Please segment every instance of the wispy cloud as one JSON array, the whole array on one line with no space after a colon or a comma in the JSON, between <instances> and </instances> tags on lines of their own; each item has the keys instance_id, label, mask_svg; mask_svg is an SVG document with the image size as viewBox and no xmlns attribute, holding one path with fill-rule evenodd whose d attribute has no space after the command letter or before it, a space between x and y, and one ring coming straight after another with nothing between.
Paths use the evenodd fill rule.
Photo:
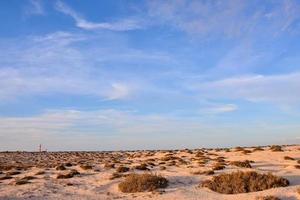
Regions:
<instances>
[{"instance_id":1,"label":"wispy cloud","mask_svg":"<svg viewBox=\"0 0 300 200\"><path fill-rule=\"evenodd\" d=\"M275 75L252 75L235 77L203 83L197 86L196 87L203 96L216 98L237 99L243 99L255 102L269 102L284 106L299 105L300 99L300 75L299 71L294 73Z\"/></svg>"},{"instance_id":2,"label":"wispy cloud","mask_svg":"<svg viewBox=\"0 0 300 200\"><path fill-rule=\"evenodd\" d=\"M208 114L218 114L232 112L237 110L238 108L238 106L234 104L216 104L208 106L207 106L202 109L201 112L201 113Z\"/></svg>"},{"instance_id":3,"label":"wispy cloud","mask_svg":"<svg viewBox=\"0 0 300 200\"><path fill-rule=\"evenodd\" d=\"M66 4L61 1L57 1L56 5L56 9L61 12L71 17L75 20L76 24L76 26L80 28L89 30L98 29L105 29L115 31L126 31L131 30L138 29L142 28L141 23L141 21L136 19L137 18L128 18L113 22L103 22L99 23L91 22L87 20L80 14L75 11L70 7Z\"/></svg>"},{"instance_id":4,"label":"wispy cloud","mask_svg":"<svg viewBox=\"0 0 300 200\"><path fill-rule=\"evenodd\" d=\"M29 0L29 3L26 8L25 13L27 15L45 15L46 12L44 7L43 2L42 0Z\"/></svg>"},{"instance_id":5,"label":"wispy cloud","mask_svg":"<svg viewBox=\"0 0 300 200\"><path fill-rule=\"evenodd\" d=\"M294 31L291 25L299 20L300 16L299 12L298 12L300 5L298 1L294 0L280 1L281 2L272 1L267 4L263 3L260 1L242 1L238 0L220 1L195 1L191 0L165 1L155 0L157 1L149 1L148 5L148 13L158 21L165 24L171 25L190 34L205 36L216 36L224 35L228 37L235 37L239 36L244 37L248 37L262 33L274 36L275 35L285 31ZM256 9L251 10L252 6L256 8Z\"/></svg>"},{"instance_id":6,"label":"wispy cloud","mask_svg":"<svg viewBox=\"0 0 300 200\"><path fill-rule=\"evenodd\" d=\"M0 117L0 140L6 142L1 144L0 150L35 150L40 143L50 150L102 150L160 148L176 148L212 146L244 145L257 144L257 140L262 138L266 141L271 142L279 142L283 137L286 138L286 134L274 138L274 134L279 134L283 130L294 138L297 134L299 129L299 124L290 125L262 124L257 123L249 125L249 121L241 126L233 123L229 124L224 124L212 122L204 122L199 119L179 118L172 116L141 114L132 111L124 110L119 110L107 109L105 110L84 111L76 110L49 110L37 115L25 117ZM244 138L239 138L240 134L244 134Z\"/></svg>"}]
</instances>

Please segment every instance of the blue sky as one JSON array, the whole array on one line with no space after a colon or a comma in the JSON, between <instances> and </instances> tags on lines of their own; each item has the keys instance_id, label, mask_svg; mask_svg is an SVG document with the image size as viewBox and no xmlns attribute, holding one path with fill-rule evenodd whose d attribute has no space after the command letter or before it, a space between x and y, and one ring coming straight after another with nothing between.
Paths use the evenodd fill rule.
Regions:
<instances>
[{"instance_id":1,"label":"blue sky","mask_svg":"<svg viewBox=\"0 0 300 200\"><path fill-rule=\"evenodd\" d=\"M40 142L49 150L100 150L123 149L157 149L211 147L281 143L299 143L300 139L300 1L293 0L255 1L234 0L224 1L197 1L189 0L159 1L61 0L55 1L23 0L0 1L0 150L35 150Z\"/></svg>"}]
</instances>

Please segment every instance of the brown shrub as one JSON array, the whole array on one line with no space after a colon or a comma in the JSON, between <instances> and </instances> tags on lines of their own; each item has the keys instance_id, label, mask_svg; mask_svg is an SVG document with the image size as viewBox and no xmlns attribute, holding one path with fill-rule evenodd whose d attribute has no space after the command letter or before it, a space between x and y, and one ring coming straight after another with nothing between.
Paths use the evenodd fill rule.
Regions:
<instances>
[{"instance_id":1,"label":"brown shrub","mask_svg":"<svg viewBox=\"0 0 300 200\"><path fill-rule=\"evenodd\" d=\"M150 170L146 167L148 166L144 163L143 164L136 166L135 165L135 169L140 170Z\"/></svg>"},{"instance_id":2,"label":"brown shrub","mask_svg":"<svg viewBox=\"0 0 300 200\"><path fill-rule=\"evenodd\" d=\"M207 187L213 191L225 194L233 194L253 192L260 191L272 188L279 187L284 187L289 185L289 180L279 177L277 177L271 174L260 174L254 171L244 172L239 171L228 174L221 174L212 178L212 180L208 180L201 183L201 187Z\"/></svg>"},{"instance_id":3,"label":"brown shrub","mask_svg":"<svg viewBox=\"0 0 300 200\"><path fill-rule=\"evenodd\" d=\"M20 174L22 172L18 171L10 171L6 173L7 176L11 176Z\"/></svg>"},{"instance_id":4,"label":"brown shrub","mask_svg":"<svg viewBox=\"0 0 300 200\"><path fill-rule=\"evenodd\" d=\"M230 162L230 164L238 167L247 168L252 168L251 163L250 165L250 161L246 160L247 161L234 161Z\"/></svg>"},{"instance_id":5,"label":"brown shrub","mask_svg":"<svg viewBox=\"0 0 300 200\"><path fill-rule=\"evenodd\" d=\"M259 196L261 197L257 197L256 200L281 200L277 197L271 196Z\"/></svg>"},{"instance_id":6,"label":"brown shrub","mask_svg":"<svg viewBox=\"0 0 300 200\"><path fill-rule=\"evenodd\" d=\"M22 185L30 183L28 180L24 179L19 179L21 180L16 180L14 184L17 185Z\"/></svg>"},{"instance_id":7,"label":"brown shrub","mask_svg":"<svg viewBox=\"0 0 300 200\"><path fill-rule=\"evenodd\" d=\"M213 175L214 173L214 171L212 170L206 170L204 171L198 171L192 172L192 174L197 175Z\"/></svg>"},{"instance_id":8,"label":"brown shrub","mask_svg":"<svg viewBox=\"0 0 300 200\"><path fill-rule=\"evenodd\" d=\"M274 152L278 152L283 151L281 146L279 145L272 145L270 148L270 150Z\"/></svg>"},{"instance_id":9,"label":"brown shrub","mask_svg":"<svg viewBox=\"0 0 300 200\"><path fill-rule=\"evenodd\" d=\"M296 190L299 195L300 193L300 188L299 186Z\"/></svg>"},{"instance_id":10,"label":"brown shrub","mask_svg":"<svg viewBox=\"0 0 300 200\"><path fill-rule=\"evenodd\" d=\"M124 177L123 176L123 174L116 172L112 174L109 178L111 180L118 178Z\"/></svg>"},{"instance_id":11,"label":"brown shrub","mask_svg":"<svg viewBox=\"0 0 300 200\"><path fill-rule=\"evenodd\" d=\"M293 158L288 156L284 156L284 160L296 160Z\"/></svg>"},{"instance_id":12,"label":"brown shrub","mask_svg":"<svg viewBox=\"0 0 300 200\"><path fill-rule=\"evenodd\" d=\"M160 188L166 188L168 185L168 181L165 177L149 174L139 174L131 173L133 174L128 175L123 182L121 182L118 186L120 190L121 191L125 193L143 192L148 191L153 191Z\"/></svg>"},{"instance_id":13,"label":"brown shrub","mask_svg":"<svg viewBox=\"0 0 300 200\"><path fill-rule=\"evenodd\" d=\"M0 179L1 180L5 180L14 178L12 176L4 175L5 176L1 176Z\"/></svg>"},{"instance_id":14,"label":"brown shrub","mask_svg":"<svg viewBox=\"0 0 300 200\"><path fill-rule=\"evenodd\" d=\"M93 168L91 165L90 165L84 164L86 165L80 165L80 168L84 170L89 170Z\"/></svg>"},{"instance_id":15,"label":"brown shrub","mask_svg":"<svg viewBox=\"0 0 300 200\"><path fill-rule=\"evenodd\" d=\"M213 170L221 170L225 169L225 165L220 163L216 163L213 167Z\"/></svg>"},{"instance_id":16,"label":"brown shrub","mask_svg":"<svg viewBox=\"0 0 300 200\"><path fill-rule=\"evenodd\" d=\"M66 167L63 165L58 165L56 168L56 170L66 170Z\"/></svg>"},{"instance_id":17,"label":"brown shrub","mask_svg":"<svg viewBox=\"0 0 300 200\"><path fill-rule=\"evenodd\" d=\"M300 169L300 165L296 165L294 166L296 169Z\"/></svg>"},{"instance_id":18,"label":"brown shrub","mask_svg":"<svg viewBox=\"0 0 300 200\"><path fill-rule=\"evenodd\" d=\"M242 147L237 146L239 147L235 147L235 151L244 151L244 148Z\"/></svg>"},{"instance_id":19,"label":"brown shrub","mask_svg":"<svg viewBox=\"0 0 300 200\"><path fill-rule=\"evenodd\" d=\"M128 172L130 169L127 167L123 166L119 166L116 170L116 172L121 173Z\"/></svg>"},{"instance_id":20,"label":"brown shrub","mask_svg":"<svg viewBox=\"0 0 300 200\"><path fill-rule=\"evenodd\" d=\"M57 179L66 179L74 177L75 175L79 175L80 173L76 170L74 169L69 172L70 173L64 174L59 174L57 175Z\"/></svg>"},{"instance_id":21,"label":"brown shrub","mask_svg":"<svg viewBox=\"0 0 300 200\"><path fill-rule=\"evenodd\" d=\"M104 168L109 169L115 168L115 164L113 163L105 163Z\"/></svg>"},{"instance_id":22,"label":"brown shrub","mask_svg":"<svg viewBox=\"0 0 300 200\"><path fill-rule=\"evenodd\" d=\"M248 154L253 152L250 150L246 150L246 149L241 152L244 154Z\"/></svg>"},{"instance_id":23,"label":"brown shrub","mask_svg":"<svg viewBox=\"0 0 300 200\"><path fill-rule=\"evenodd\" d=\"M41 175L45 174L45 171L39 171L34 175Z\"/></svg>"},{"instance_id":24,"label":"brown shrub","mask_svg":"<svg viewBox=\"0 0 300 200\"><path fill-rule=\"evenodd\" d=\"M264 149L260 147L256 147L252 150L255 151L264 151Z\"/></svg>"}]
</instances>

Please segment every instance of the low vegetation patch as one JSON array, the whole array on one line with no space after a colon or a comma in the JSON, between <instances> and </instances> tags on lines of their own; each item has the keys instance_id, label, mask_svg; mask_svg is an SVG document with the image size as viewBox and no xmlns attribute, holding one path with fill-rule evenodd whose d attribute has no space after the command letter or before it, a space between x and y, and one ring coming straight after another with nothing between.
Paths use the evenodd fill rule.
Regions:
<instances>
[{"instance_id":1,"label":"low vegetation patch","mask_svg":"<svg viewBox=\"0 0 300 200\"><path fill-rule=\"evenodd\" d=\"M128 167L123 166L119 166L116 170L118 173L122 173L127 172L130 170Z\"/></svg>"},{"instance_id":2,"label":"low vegetation patch","mask_svg":"<svg viewBox=\"0 0 300 200\"><path fill-rule=\"evenodd\" d=\"M84 164L86 165L80 165L80 168L84 170L89 170L93 168L91 165L90 165Z\"/></svg>"},{"instance_id":3,"label":"low vegetation patch","mask_svg":"<svg viewBox=\"0 0 300 200\"><path fill-rule=\"evenodd\" d=\"M277 145L272 145L270 148L271 151L275 152L279 152L283 151L281 146Z\"/></svg>"},{"instance_id":4,"label":"low vegetation patch","mask_svg":"<svg viewBox=\"0 0 300 200\"><path fill-rule=\"evenodd\" d=\"M273 196L260 196L255 199L257 200L281 200L277 197Z\"/></svg>"},{"instance_id":5,"label":"low vegetation patch","mask_svg":"<svg viewBox=\"0 0 300 200\"><path fill-rule=\"evenodd\" d=\"M118 185L119 188L121 192L128 193L142 192L149 191L153 191L160 188L166 188L168 185L168 180L165 178L161 176L149 174L148 173L144 174L139 174L133 173L126 176L125 180Z\"/></svg>"},{"instance_id":6,"label":"low vegetation patch","mask_svg":"<svg viewBox=\"0 0 300 200\"><path fill-rule=\"evenodd\" d=\"M250 165L250 161L246 160L247 161L234 161L230 162L230 164L238 167L247 168L252 168L251 163Z\"/></svg>"},{"instance_id":7,"label":"low vegetation patch","mask_svg":"<svg viewBox=\"0 0 300 200\"><path fill-rule=\"evenodd\" d=\"M212 170L205 170L203 171L198 171L192 172L192 174L197 175L213 175L214 173L214 171Z\"/></svg>"},{"instance_id":8,"label":"low vegetation patch","mask_svg":"<svg viewBox=\"0 0 300 200\"><path fill-rule=\"evenodd\" d=\"M201 183L201 187L206 187L216 192L227 194L233 194L253 192L260 191L272 188L280 187L284 187L289 185L289 180L269 174L260 174L254 171L244 172L239 171L228 174L221 174L212 178L212 180L208 180Z\"/></svg>"},{"instance_id":9,"label":"low vegetation patch","mask_svg":"<svg viewBox=\"0 0 300 200\"><path fill-rule=\"evenodd\" d=\"M293 158L288 156L284 156L284 160L296 160Z\"/></svg>"},{"instance_id":10,"label":"low vegetation patch","mask_svg":"<svg viewBox=\"0 0 300 200\"><path fill-rule=\"evenodd\" d=\"M226 166L225 165L221 163L218 163L213 166L213 170L221 170L225 169Z\"/></svg>"}]
</instances>

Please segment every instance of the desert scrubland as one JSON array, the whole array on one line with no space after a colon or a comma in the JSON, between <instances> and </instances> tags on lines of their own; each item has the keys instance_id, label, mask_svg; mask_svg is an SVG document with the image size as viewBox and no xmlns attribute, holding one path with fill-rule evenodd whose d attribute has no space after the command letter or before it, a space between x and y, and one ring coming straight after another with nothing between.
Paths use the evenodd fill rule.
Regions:
<instances>
[{"instance_id":1,"label":"desert scrubland","mask_svg":"<svg viewBox=\"0 0 300 200\"><path fill-rule=\"evenodd\" d=\"M267 199L282 199L291 200L300 199L300 151L300 145L280 146L274 145L261 147L241 147L217 149L206 149L158 150L91 152L0 152L0 199L127 199L160 199L164 200L203 199L226 199L230 200L237 199L242 200Z\"/></svg>"}]
</instances>

